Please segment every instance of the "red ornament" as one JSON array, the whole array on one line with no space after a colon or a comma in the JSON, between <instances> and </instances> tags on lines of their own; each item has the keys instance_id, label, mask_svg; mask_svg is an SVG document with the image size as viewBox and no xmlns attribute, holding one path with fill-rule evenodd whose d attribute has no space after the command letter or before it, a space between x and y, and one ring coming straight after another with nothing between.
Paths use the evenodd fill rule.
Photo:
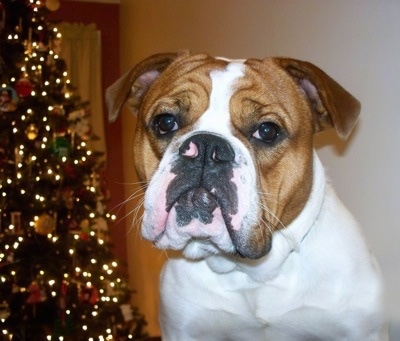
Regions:
<instances>
[{"instance_id":1,"label":"red ornament","mask_svg":"<svg viewBox=\"0 0 400 341\"><path fill-rule=\"evenodd\" d=\"M39 285L36 281L34 281L29 285L28 290L30 294L27 300L28 305L29 304L33 304L42 302L46 300L46 298Z\"/></svg>"},{"instance_id":2,"label":"red ornament","mask_svg":"<svg viewBox=\"0 0 400 341\"><path fill-rule=\"evenodd\" d=\"M22 98L30 96L32 92L34 87L32 83L27 79L25 78L20 78L15 84L15 90L20 98Z\"/></svg>"},{"instance_id":3,"label":"red ornament","mask_svg":"<svg viewBox=\"0 0 400 341\"><path fill-rule=\"evenodd\" d=\"M80 301L84 303L88 303L92 305L96 304L99 300L99 294L97 289L93 286L81 286L81 288Z\"/></svg>"},{"instance_id":4,"label":"red ornament","mask_svg":"<svg viewBox=\"0 0 400 341\"><path fill-rule=\"evenodd\" d=\"M70 164L65 164L64 169L64 173L66 176L67 177L71 179L76 179L77 177L77 170L75 166Z\"/></svg>"}]
</instances>

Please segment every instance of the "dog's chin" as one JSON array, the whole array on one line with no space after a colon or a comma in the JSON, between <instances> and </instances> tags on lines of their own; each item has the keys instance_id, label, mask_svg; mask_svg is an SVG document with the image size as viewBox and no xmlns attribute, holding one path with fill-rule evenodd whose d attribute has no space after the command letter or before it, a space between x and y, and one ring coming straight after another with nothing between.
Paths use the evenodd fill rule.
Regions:
<instances>
[{"instance_id":1,"label":"dog's chin","mask_svg":"<svg viewBox=\"0 0 400 341\"><path fill-rule=\"evenodd\" d=\"M206 240L198 239L191 239L187 244L182 250L184 256L189 259L197 260L206 258L213 255L220 254L235 254L236 252L233 246L230 248L222 250L212 243Z\"/></svg>"},{"instance_id":2,"label":"dog's chin","mask_svg":"<svg viewBox=\"0 0 400 341\"><path fill-rule=\"evenodd\" d=\"M250 246L239 251L236 246L232 244L218 245L206 238L192 238L184 242L170 242L168 246L160 244L157 241L153 244L160 249L168 249L182 252L183 256L189 259L198 260L217 255L224 257L233 258L231 257L253 260L261 258L268 254L271 248L271 240L268 241L263 248L253 248Z\"/></svg>"}]
</instances>

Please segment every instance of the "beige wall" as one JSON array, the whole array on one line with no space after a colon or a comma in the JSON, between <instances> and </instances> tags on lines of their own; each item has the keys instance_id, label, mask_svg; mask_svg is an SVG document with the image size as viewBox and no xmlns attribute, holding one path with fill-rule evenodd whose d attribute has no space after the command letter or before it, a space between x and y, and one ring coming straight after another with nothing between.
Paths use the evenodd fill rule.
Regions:
<instances>
[{"instance_id":1,"label":"beige wall","mask_svg":"<svg viewBox=\"0 0 400 341\"><path fill-rule=\"evenodd\" d=\"M279 1L247 0L121 0L122 67L124 71L132 65L152 53L188 48L194 51L233 57L283 55L311 61L325 70L361 100L363 104L362 116L355 132L347 145L341 143L331 132L317 140L319 152L340 196L364 227L368 239L381 265L388 287L393 339L400 339L400 294L398 288L400 277L399 253L400 231L400 162L399 158L400 134L400 1L366 1L283 0ZM138 292L136 297L149 322L149 328L152 333L158 333L156 321L157 299L156 289L159 268L164 258L163 253L155 250L147 243L141 241L135 227L127 236L132 283ZM131 163L131 144L133 117L124 115L124 139L126 147L124 154L126 183L134 181Z\"/></svg>"}]
</instances>

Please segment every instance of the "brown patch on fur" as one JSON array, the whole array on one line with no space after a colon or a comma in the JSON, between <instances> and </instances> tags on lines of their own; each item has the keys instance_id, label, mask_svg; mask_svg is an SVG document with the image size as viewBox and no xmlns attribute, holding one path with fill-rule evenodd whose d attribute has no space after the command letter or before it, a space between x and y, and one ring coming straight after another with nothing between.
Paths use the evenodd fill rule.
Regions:
<instances>
[{"instance_id":1,"label":"brown patch on fur","mask_svg":"<svg viewBox=\"0 0 400 341\"><path fill-rule=\"evenodd\" d=\"M247 68L245 77L241 79L233 96L231 102L232 120L237 132L237 136L249 149L258 163L260 196L260 203L263 208L261 212L260 223L269 230L269 239L275 230L285 227L298 215L303 208L310 193L313 179L312 174L313 163L312 158L313 151L312 140L313 131L312 116L308 103L295 81L270 58L263 61L251 60L246 61ZM259 125L267 121L271 121L282 127L285 136L278 144L270 146L260 141L249 142L250 136ZM253 243L265 243L265 235L260 238L254 239Z\"/></svg>"}]
</instances>

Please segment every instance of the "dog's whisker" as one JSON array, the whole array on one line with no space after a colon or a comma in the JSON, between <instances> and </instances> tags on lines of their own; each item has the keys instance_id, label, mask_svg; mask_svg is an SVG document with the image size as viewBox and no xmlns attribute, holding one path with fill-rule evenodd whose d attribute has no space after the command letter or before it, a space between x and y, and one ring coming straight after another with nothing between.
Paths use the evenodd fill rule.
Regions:
<instances>
[{"instance_id":1,"label":"dog's whisker","mask_svg":"<svg viewBox=\"0 0 400 341\"><path fill-rule=\"evenodd\" d=\"M142 202L141 202L144 196L144 193L142 189L137 189L129 195L125 200L115 206L112 210L118 209L117 210L117 216L118 214L124 206L133 201L139 198L141 198L137 206L141 206L142 204ZM126 218L127 215L126 214L123 218L123 219Z\"/></svg>"},{"instance_id":2,"label":"dog's whisker","mask_svg":"<svg viewBox=\"0 0 400 341\"><path fill-rule=\"evenodd\" d=\"M276 220L278 224L276 224L281 226L281 228L286 228L286 227L279 218L279 217L276 216L271 209L269 209L266 205L262 204L260 204L260 208L265 212L266 212L266 214L270 216L275 220Z\"/></svg>"},{"instance_id":3,"label":"dog's whisker","mask_svg":"<svg viewBox=\"0 0 400 341\"><path fill-rule=\"evenodd\" d=\"M131 225L131 226L128 232L133 229L135 228L133 227L140 225L141 222L143 217L143 212L139 217L139 212L142 212L141 208L142 208L144 200L143 198L140 202L138 202L137 206L127 213L124 218L127 218L128 216L132 216Z\"/></svg>"},{"instance_id":4,"label":"dog's whisker","mask_svg":"<svg viewBox=\"0 0 400 341\"><path fill-rule=\"evenodd\" d=\"M281 231L287 227L281 221L269 208L264 205L260 205L261 208L269 215L273 217L278 223L278 224L282 227L277 229L272 227L271 228L271 223L263 218L261 220L264 224L265 227L267 227L272 237L273 233L278 233L282 235L288 244L290 244L290 241L286 235Z\"/></svg>"},{"instance_id":5,"label":"dog's whisker","mask_svg":"<svg viewBox=\"0 0 400 341\"><path fill-rule=\"evenodd\" d=\"M144 195L143 191L140 189L138 189L131 194L123 201L113 207L111 210L117 210L117 214L122 208L122 207L131 201L136 200L134 199L139 198Z\"/></svg>"},{"instance_id":6,"label":"dog's whisker","mask_svg":"<svg viewBox=\"0 0 400 341\"><path fill-rule=\"evenodd\" d=\"M273 194L268 192L258 191L257 192L260 196L264 198L268 198L269 200L269 198L278 197L278 194Z\"/></svg>"}]
</instances>

